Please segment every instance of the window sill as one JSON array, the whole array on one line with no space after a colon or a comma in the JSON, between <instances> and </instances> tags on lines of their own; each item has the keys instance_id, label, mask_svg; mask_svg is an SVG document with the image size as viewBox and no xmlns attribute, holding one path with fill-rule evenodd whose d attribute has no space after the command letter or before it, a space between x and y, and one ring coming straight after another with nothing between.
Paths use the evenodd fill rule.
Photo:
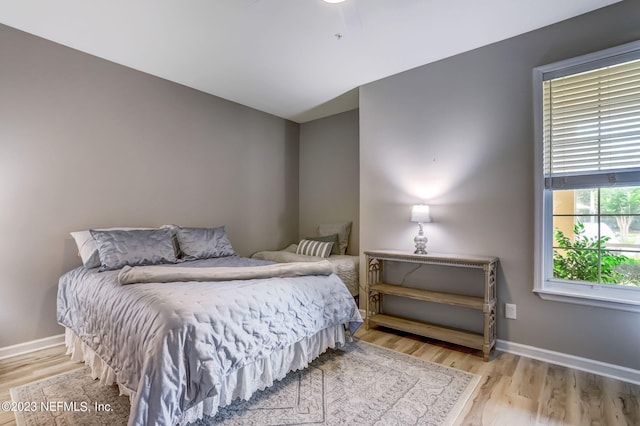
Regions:
<instances>
[{"instance_id":1,"label":"window sill","mask_svg":"<svg viewBox=\"0 0 640 426\"><path fill-rule=\"evenodd\" d=\"M544 288L533 289L542 299L546 300L597 307L634 312L640 312L640 288L634 287L617 287L613 288L603 285L596 285L590 286L582 284L576 284L552 281L546 283Z\"/></svg>"}]
</instances>

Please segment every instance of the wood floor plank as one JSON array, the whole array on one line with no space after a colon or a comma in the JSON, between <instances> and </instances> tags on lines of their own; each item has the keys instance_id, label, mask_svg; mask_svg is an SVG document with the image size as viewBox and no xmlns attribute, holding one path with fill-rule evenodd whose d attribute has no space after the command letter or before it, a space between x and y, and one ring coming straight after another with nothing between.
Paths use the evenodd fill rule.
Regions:
<instances>
[{"instance_id":1,"label":"wood floor plank","mask_svg":"<svg viewBox=\"0 0 640 426\"><path fill-rule=\"evenodd\" d=\"M480 424L487 425L530 425L535 423L538 401L524 396L520 395L512 390L513 378L505 376L501 376L491 391L490 396L483 410Z\"/></svg>"},{"instance_id":2,"label":"wood floor plank","mask_svg":"<svg viewBox=\"0 0 640 426\"><path fill-rule=\"evenodd\" d=\"M461 426L469 426L482 425L484 413L488 403L492 390L496 387L497 383L502 377L500 374L484 375L481 382L473 396L458 419L457 424Z\"/></svg>"},{"instance_id":3,"label":"wood floor plank","mask_svg":"<svg viewBox=\"0 0 640 426\"><path fill-rule=\"evenodd\" d=\"M566 368L554 365L548 365L543 391L540 396L541 403L540 403L537 417L539 425L546 425L553 426L563 424L566 417L567 387L567 381L568 377Z\"/></svg>"},{"instance_id":4,"label":"wood floor plank","mask_svg":"<svg viewBox=\"0 0 640 426\"><path fill-rule=\"evenodd\" d=\"M480 382L457 421L458 426L580 426L584 425L621 426L640 425L640 386L502 352L493 351L489 362L484 362L480 351L461 347L409 334L387 330L361 329L355 335L359 339L417 357L424 360L464 370L481 376ZM0 361L0 401L10 401L9 389L30 382L77 368L81 365L70 360L62 345L41 351L6 359ZM15 426L15 420L13 413L0 411L0 426Z\"/></svg>"},{"instance_id":5,"label":"wood floor plank","mask_svg":"<svg viewBox=\"0 0 640 426\"><path fill-rule=\"evenodd\" d=\"M517 395L531 399L538 400L543 388L546 375L547 365L546 363L532 359L522 358L518 363L514 372L512 381L510 391Z\"/></svg>"}]
</instances>

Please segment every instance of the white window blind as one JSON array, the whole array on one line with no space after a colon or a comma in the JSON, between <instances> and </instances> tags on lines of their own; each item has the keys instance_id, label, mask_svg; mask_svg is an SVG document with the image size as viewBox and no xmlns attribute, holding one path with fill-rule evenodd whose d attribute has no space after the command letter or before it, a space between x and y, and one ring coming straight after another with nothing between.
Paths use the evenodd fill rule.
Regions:
<instances>
[{"instance_id":1,"label":"white window blind","mask_svg":"<svg viewBox=\"0 0 640 426\"><path fill-rule=\"evenodd\" d=\"M565 76L557 76L553 73L543 74L543 105L544 161L545 187L550 188L573 188L621 185L640 181L640 60L635 52L635 58L616 64Z\"/></svg>"}]
</instances>

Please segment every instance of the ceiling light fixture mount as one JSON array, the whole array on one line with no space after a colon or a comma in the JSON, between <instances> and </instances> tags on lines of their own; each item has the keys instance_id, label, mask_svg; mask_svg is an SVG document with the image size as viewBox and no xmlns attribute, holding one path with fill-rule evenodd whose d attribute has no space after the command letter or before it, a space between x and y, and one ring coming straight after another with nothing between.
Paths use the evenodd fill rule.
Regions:
<instances>
[{"instance_id":1,"label":"ceiling light fixture mount","mask_svg":"<svg viewBox=\"0 0 640 426\"><path fill-rule=\"evenodd\" d=\"M346 1L344 0L324 0L325 2L334 4L336 3L340 3Z\"/></svg>"}]
</instances>

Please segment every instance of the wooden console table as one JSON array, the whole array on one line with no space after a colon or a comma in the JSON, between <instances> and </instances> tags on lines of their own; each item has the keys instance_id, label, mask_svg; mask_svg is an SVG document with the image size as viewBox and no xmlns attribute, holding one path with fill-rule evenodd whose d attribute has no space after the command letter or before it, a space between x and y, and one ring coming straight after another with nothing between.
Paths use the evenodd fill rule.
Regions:
<instances>
[{"instance_id":1,"label":"wooden console table","mask_svg":"<svg viewBox=\"0 0 640 426\"><path fill-rule=\"evenodd\" d=\"M481 350L485 361L488 361L490 352L496 345L496 310L497 306L496 285L496 273L498 258L494 257L431 253L423 255L406 251L386 250L365 252L368 271L366 282L366 299L365 303L366 317L365 323L367 329L374 326L382 326ZM448 293L381 282L384 261L412 263L460 268L478 268L484 270L483 296L479 297ZM482 334L470 331L385 314L383 310L383 295L390 295L448 305L482 310L484 321Z\"/></svg>"}]
</instances>

